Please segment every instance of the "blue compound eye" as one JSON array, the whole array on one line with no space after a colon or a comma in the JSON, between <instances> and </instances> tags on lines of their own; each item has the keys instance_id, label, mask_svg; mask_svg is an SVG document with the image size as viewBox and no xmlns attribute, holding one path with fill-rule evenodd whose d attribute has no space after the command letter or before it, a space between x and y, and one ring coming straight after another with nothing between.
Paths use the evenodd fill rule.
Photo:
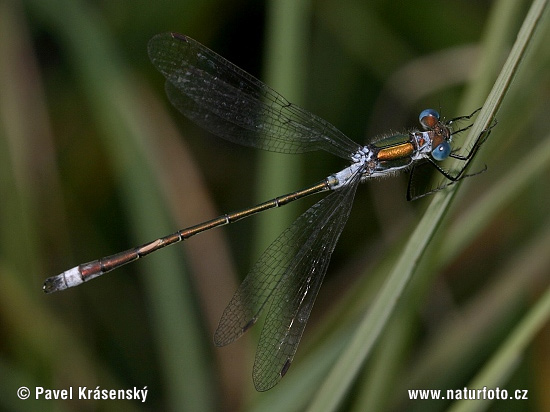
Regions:
<instances>
[{"instance_id":1,"label":"blue compound eye","mask_svg":"<svg viewBox=\"0 0 550 412\"><path fill-rule=\"evenodd\" d=\"M450 155L451 149L449 142L445 141L441 143L432 151L432 156L435 160L440 161L444 160L445 159Z\"/></svg>"},{"instance_id":2,"label":"blue compound eye","mask_svg":"<svg viewBox=\"0 0 550 412\"><path fill-rule=\"evenodd\" d=\"M438 121L439 121L440 117L439 113L436 110L432 109L425 109L420 113L419 117L419 121L424 128L427 129L433 128Z\"/></svg>"}]
</instances>

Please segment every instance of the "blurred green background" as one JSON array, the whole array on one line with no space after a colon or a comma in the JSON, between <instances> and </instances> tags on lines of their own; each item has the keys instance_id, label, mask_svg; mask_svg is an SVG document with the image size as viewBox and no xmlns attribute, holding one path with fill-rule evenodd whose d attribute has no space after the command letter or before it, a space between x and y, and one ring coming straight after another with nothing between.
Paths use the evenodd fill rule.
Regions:
<instances>
[{"instance_id":1,"label":"blurred green background","mask_svg":"<svg viewBox=\"0 0 550 412\"><path fill-rule=\"evenodd\" d=\"M469 113L481 106L508 53L531 2L453 0L404 2L345 0L252 1L248 0L157 1L3 0L0 9L0 410L161 410L184 411L304 410L362 317L429 201L405 202L407 175L361 185L352 214L338 245L292 368L276 388L260 395L254 391L250 373L261 324L228 348L214 348L211 337L225 305L262 250L302 211L319 197L203 234L77 288L49 296L42 294L43 279L82 263L126 249L199 222L306 186L343 167L342 161L323 154L284 156L239 147L202 131L180 115L164 97L163 78L147 59L147 41L156 33L173 30L191 36L362 143L379 134L416 128L418 112L431 106L449 118ZM497 116L499 123L478 156L472 170L487 164L489 171L465 181L360 376L349 390L341 410L446 410L451 401L408 401L407 389L463 389L523 324L550 285L550 129L546 123L550 105L550 34L547 15ZM519 358L497 378L501 389L529 389L529 400L476 405L491 410L550 410L550 328L539 328ZM147 401L65 401L19 400L15 393L20 386L50 388L148 389Z\"/></svg>"}]
</instances>

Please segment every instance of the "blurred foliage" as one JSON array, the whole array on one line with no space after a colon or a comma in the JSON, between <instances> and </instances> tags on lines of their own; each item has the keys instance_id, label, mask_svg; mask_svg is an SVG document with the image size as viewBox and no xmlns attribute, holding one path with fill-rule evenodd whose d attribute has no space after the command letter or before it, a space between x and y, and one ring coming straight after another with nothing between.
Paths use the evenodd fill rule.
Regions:
<instances>
[{"instance_id":1,"label":"blurred foliage","mask_svg":"<svg viewBox=\"0 0 550 412\"><path fill-rule=\"evenodd\" d=\"M228 348L215 348L211 339L216 323L240 280L268 242L315 199L204 234L80 287L47 297L41 291L42 280L81 263L117 252L221 214L306 186L340 169L344 164L323 154L266 158L257 151L232 145L193 126L172 108L163 93L163 78L147 60L146 41L158 32L177 31L190 35L363 143L382 133L416 127L418 113L427 106L439 109L447 118L469 113L482 104L503 63L532 2L451 0L404 2L345 0L296 1L292 7L278 9L284 2L198 0L162 1L3 0L0 4L0 377L1 410L303 410L342 351L360 317L365 314L429 201L405 202L407 175L363 184L357 194L354 209L338 245L293 366L279 385L267 393L255 394L250 375L259 326ZM550 103L550 33L547 14L497 116L498 123L471 170L488 165L488 172L464 181L381 338L349 393L341 410L445 410L451 401L408 401L407 389L462 389L479 373L531 316L549 285L550 262L549 129L544 120ZM546 324L514 366L499 375L501 389L529 389L529 400L482 405L491 410L550 410L550 397L545 389L550 378L549 329ZM21 401L15 396L18 386L58 389L99 386L103 389L148 388L147 401ZM487 75L485 86L470 90L482 74Z\"/></svg>"}]
</instances>

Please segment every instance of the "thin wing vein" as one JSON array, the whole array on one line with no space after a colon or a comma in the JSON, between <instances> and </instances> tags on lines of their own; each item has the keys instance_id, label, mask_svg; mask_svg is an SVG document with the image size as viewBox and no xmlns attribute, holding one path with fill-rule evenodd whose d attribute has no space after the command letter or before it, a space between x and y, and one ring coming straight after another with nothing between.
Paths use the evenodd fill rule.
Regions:
<instances>
[{"instance_id":1,"label":"thin wing vein","mask_svg":"<svg viewBox=\"0 0 550 412\"><path fill-rule=\"evenodd\" d=\"M194 40L181 35L166 33L155 36L150 40L148 49L151 61L167 79L166 89L169 99L177 109L200 126L221 137L236 143L266 150L284 153L299 153L316 150L324 150L340 157L348 159L360 146L347 137L328 122L289 102L281 95L254 77Z\"/></svg>"}]
</instances>

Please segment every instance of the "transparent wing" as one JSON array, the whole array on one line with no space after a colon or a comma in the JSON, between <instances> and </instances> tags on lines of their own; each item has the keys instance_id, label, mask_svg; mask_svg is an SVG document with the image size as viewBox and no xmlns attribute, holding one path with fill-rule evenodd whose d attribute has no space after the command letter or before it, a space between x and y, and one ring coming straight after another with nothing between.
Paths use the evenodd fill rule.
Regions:
<instances>
[{"instance_id":1,"label":"transparent wing","mask_svg":"<svg viewBox=\"0 0 550 412\"><path fill-rule=\"evenodd\" d=\"M291 364L302 336L316 297L320 288L328 267L332 253L348 219L359 179L357 179L351 185L328 196L325 203L319 202L320 217L306 242L300 249L285 272L282 280L274 291L269 309L257 349L253 371L253 378L256 389L262 391L270 389L284 376Z\"/></svg>"},{"instance_id":2,"label":"transparent wing","mask_svg":"<svg viewBox=\"0 0 550 412\"><path fill-rule=\"evenodd\" d=\"M303 214L270 245L246 277L224 312L214 336L214 340L217 345L225 345L232 342L254 324L263 308L270 302L269 310L258 346L253 372L253 378L257 390L264 391L275 385L286 372L292 361L329 263L332 252L347 220L359 180L359 175L348 186L332 193L314 205Z\"/></svg>"},{"instance_id":3,"label":"transparent wing","mask_svg":"<svg viewBox=\"0 0 550 412\"><path fill-rule=\"evenodd\" d=\"M323 150L346 159L359 149L359 145L347 137L328 122L289 102L282 96L257 79L191 38L175 33L165 33L154 36L149 42L148 50L151 61L155 66L167 79L166 86L167 95L174 106L187 117L203 128L225 139L239 144L282 153L299 153L316 150Z\"/></svg>"}]
</instances>

